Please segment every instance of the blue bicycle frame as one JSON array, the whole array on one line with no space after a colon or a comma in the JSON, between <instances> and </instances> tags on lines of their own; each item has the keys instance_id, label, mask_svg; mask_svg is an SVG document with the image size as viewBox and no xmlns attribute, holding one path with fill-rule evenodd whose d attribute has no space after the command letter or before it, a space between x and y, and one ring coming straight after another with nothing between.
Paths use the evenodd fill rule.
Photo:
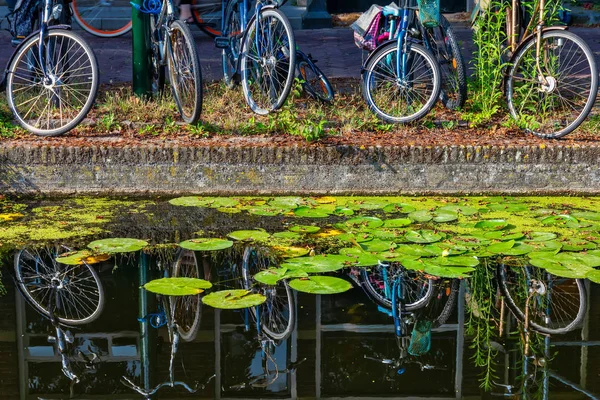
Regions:
<instances>
[{"instance_id":1,"label":"blue bicycle frame","mask_svg":"<svg viewBox=\"0 0 600 400\"><path fill-rule=\"evenodd\" d=\"M397 39L396 70L397 75L402 81L406 80L406 75L408 59L408 54L405 50L407 41L409 18L410 11L406 0L402 9L394 7L385 6L382 11L384 17L387 18L391 16L390 25L389 34L390 32L390 38L393 37L393 33L398 29ZM397 19L400 18L400 24L399 29L397 26Z\"/></svg>"}]
</instances>

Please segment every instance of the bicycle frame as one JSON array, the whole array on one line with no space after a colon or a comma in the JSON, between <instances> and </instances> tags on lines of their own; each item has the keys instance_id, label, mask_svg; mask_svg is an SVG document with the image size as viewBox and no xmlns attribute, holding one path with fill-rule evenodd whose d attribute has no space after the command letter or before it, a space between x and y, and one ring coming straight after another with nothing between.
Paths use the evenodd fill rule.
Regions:
<instances>
[{"instance_id":1,"label":"bicycle frame","mask_svg":"<svg viewBox=\"0 0 600 400\"><path fill-rule=\"evenodd\" d=\"M410 10L408 4L408 0L405 0L403 8L399 9L393 7L385 6L382 11L384 17L386 18L390 17L389 38L392 38L396 31L398 31L396 40L397 44L396 74L402 82L406 80L406 73L408 61L408 55L406 51L408 44L408 30ZM397 19L400 19L400 23L398 27Z\"/></svg>"}]
</instances>

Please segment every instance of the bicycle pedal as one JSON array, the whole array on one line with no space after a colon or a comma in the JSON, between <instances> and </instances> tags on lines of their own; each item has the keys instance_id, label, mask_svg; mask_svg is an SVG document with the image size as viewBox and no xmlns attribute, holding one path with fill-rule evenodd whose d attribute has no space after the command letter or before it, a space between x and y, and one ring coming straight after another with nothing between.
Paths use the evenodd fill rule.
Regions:
<instances>
[{"instance_id":1,"label":"bicycle pedal","mask_svg":"<svg viewBox=\"0 0 600 400\"><path fill-rule=\"evenodd\" d=\"M231 41L229 37L225 36L226 37L216 37L214 40L216 49L217 48L222 49L226 49L230 47Z\"/></svg>"}]
</instances>

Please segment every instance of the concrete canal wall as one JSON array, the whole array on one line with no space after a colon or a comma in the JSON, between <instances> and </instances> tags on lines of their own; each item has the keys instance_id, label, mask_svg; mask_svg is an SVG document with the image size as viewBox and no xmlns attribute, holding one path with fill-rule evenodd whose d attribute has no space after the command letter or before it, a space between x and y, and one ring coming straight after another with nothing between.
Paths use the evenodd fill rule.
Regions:
<instances>
[{"instance_id":1,"label":"concrete canal wall","mask_svg":"<svg viewBox=\"0 0 600 400\"><path fill-rule=\"evenodd\" d=\"M600 146L585 146L552 144L547 146L503 147L474 146L400 147L363 147L345 146L265 147L91 147L7 146L0 149L0 193L91 194L181 194L188 193L211 194L318 194L424 194L497 193L600 194Z\"/></svg>"}]
</instances>

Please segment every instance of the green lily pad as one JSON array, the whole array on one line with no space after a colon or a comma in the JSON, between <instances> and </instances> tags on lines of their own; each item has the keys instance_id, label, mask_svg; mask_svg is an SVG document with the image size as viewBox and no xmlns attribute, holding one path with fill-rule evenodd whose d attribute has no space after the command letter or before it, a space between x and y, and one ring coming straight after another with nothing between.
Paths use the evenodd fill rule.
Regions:
<instances>
[{"instance_id":1,"label":"green lily pad","mask_svg":"<svg viewBox=\"0 0 600 400\"><path fill-rule=\"evenodd\" d=\"M524 233L520 232L500 231L489 231L484 234L485 239L494 239L503 241L512 240L518 240L524 237Z\"/></svg>"},{"instance_id":2,"label":"green lily pad","mask_svg":"<svg viewBox=\"0 0 600 400\"><path fill-rule=\"evenodd\" d=\"M445 257L439 257L427 260L427 261L441 266L447 266L470 267L474 267L479 265L479 261L476 257L470 256L449 256Z\"/></svg>"},{"instance_id":3,"label":"green lily pad","mask_svg":"<svg viewBox=\"0 0 600 400\"><path fill-rule=\"evenodd\" d=\"M294 214L299 217L316 218L327 218L332 213L324 209L313 207L306 206L302 206L294 209Z\"/></svg>"},{"instance_id":4,"label":"green lily pad","mask_svg":"<svg viewBox=\"0 0 600 400\"><path fill-rule=\"evenodd\" d=\"M245 241L265 241L270 237L269 233L262 230L238 230L240 231L235 231L228 234L228 238L229 237L236 240Z\"/></svg>"},{"instance_id":5,"label":"green lily pad","mask_svg":"<svg viewBox=\"0 0 600 400\"><path fill-rule=\"evenodd\" d=\"M359 230L372 229L380 227L384 224L384 221L376 217L357 217L345 221L343 224L347 229L355 229Z\"/></svg>"},{"instance_id":6,"label":"green lily pad","mask_svg":"<svg viewBox=\"0 0 600 400\"><path fill-rule=\"evenodd\" d=\"M237 289L235 290L226 290L214 292L207 295L202 298L203 303L217 309L240 309L258 306L266 301L266 297L262 294L254 293L252 291L241 289Z\"/></svg>"},{"instance_id":7,"label":"green lily pad","mask_svg":"<svg viewBox=\"0 0 600 400\"><path fill-rule=\"evenodd\" d=\"M515 242L514 246L507 250L503 252L503 254L508 255L518 256L519 255L524 255L536 250L535 247L525 243L521 242Z\"/></svg>"},{"instance_id":8,"label":"green lily pad","mask_svg":"<svg viewBox=\"0 0 600 400\"><path fill-rule=\"evenodd\" d=\"M450 222L454 221L458 219L458 215L455 211L438 209L433 213L434 215L433 221L435 222L442 223Z\"/></svg>"},{"instance_id":9,"label":"green lily pad","mask_svg":"<svg viewBox=\"0 0 600 400\"><path fill-rule=\"evenodd\" d=\"M525 204L517 203L497 203L493 204L490 204L486 207L494 211L503 211L513 213L528 211L529 210L529 206Z\"/></svg>"},{"instance_id":10,"label":"green lily pad","mask_svg":"<svg viewBox=\"0 0 600 400\"><path fill-rule=\"evenodd\" d=\"M552 267L546 268L546 271L556 276L573 279L585 279L588 275L594 271L593 269L586 270L582 270L578 271L569 269L562 266L556 267Z\"/></svg>"},{"instance_id":11,"label":"green lily pad","mask_svg":"<svg viewBox=\"0 0 600 400\"><path fill-rule=\"evenodd\" d=\"M478 209L470 206L462 205L445 205L447 206L440 207L439 210L446 210L455 212L466 216L470 216L478 213Z\"/></svg>"},{"instance_id":12,"label":"green lily pad","mask_svg":"<svg viewBox=\"0 0 600 400\"><path fill-rule=\"evenodd\" d=\"M417 231L408 231L404 237L411 242L416 243L433 243L438 241L442 239L442 235L431 230L421 230Z\"/></svg>"},{"instance_id":13,"label":"green lily pad","mask_svg":"<svg viewBox=\"0 0 600 400\"><path fill-rule=\"evenodd\" d=\"M585 277L591 281L598 284L599 282L600 284L600 270L592 270L592 271L587 272Z\"/></svg>"},{"instance_id":14,"label":"green lily pad","mask_svg":"<svg viewBox=\"0 0 600 400\"><path fill-rule=\"evenodd\" d=\"M411 205L402 203L392 203L387 205L382 209L386 213L400 213L407 214L417 210L416 209L415 207Z\"/></svg>"},{"instance_id":15,"label":"green lily pad","mask_svg":"<svg viewBox=\"0 0 600 400\"><path fill-rule=\"evenodd\" d=\"M352 258L340 255L331 254L333 255L322 255L299 257L286 260L286 262L279 267L297 270L302 270L308 273L317 273L332 272L354 264L355 260Z\"/></svg>"},{"instance_id":16,"label":"green lily pad","mask_svg":"<svg viewBox=\"0 0 600 400\"><path fill-rule=\"evenodd\" d=\"M276 285L279 280L286 279L299 278L308 277L308 275L305 271L299 270L290 270L286 268L268 268L270 269L263 270L254 275L254 279L259 282L268 285Z\"/></svg>"},{"instance_id":17,"label":"green lily pad","mask_svg":"<svg viewBox=\"0 0 600 400\"><path fill-rule=\"evenodd\" d=\"M354 210L351 209L346 207L341 206L337 206L339 207L336 207L333 213L333 214L338 215L346 216L350 216L354 215Z\"/></svg>"},{"instance_id":18,"label":"green lily pad","mask_svg":"<svg viewBox=\"0 0 600 400\"><path fill-rule=\"evenodd\" d=\"M431 212L424 210L418 210L408 214L408 217L413 220L417 222L426 222L431 221L434 217L434 216Z\"/></svg>"},{"instance_id":19,"label":"green lily pad","mask_svg":"<svg viewBox=\"0 0 600 400\"><path fill-rule=\"evenodd\" d=\"M554 256L554 260L560 263L564 266L570 268L575 268L578 266L583 266L591 268L594 267L600 267L600 256L595 255L587 253L579 253L563 252Z\"/></svg>"},{"instance_id":20,"label":"green lily pad","mask_svg":"<svg viewBox=\"0 0 600 400\"><path fill-rule=\"evenodd\" d=\"M357 209L368 210L375 210L382 209L390 204L388 200L380 199L373 198L371 199L360 199L350 200L346 203L346 207L357 210Z\"/></svg>"},{"instance_id":21,"label":"green lily pad","mask_svg":"<svg viewBox=\"0 0 600 400\"><path fill-rule=\"evenodd\" d=\"M233 246L233 242L228 240L215 238L196 238L186 241L182 242L178 245L183 248L194 251L214 251L226 249Z\"/></svg>"},{"instance_id":22,"label":"green lily pad","mask_svg":"<svg viewBox=\"0 0 600 400\"><path fill-rule=\"evenodd\" d=\"M590 242L585 240L574 238L570 238L561 242L563 251L575 251L592 250L597 248L597 246L594 242Z\"/></svg>"},{"instance_id":23,"label":"green lily pad","mask_svg":"<svg viewBox=\"0 0 600 400\"><path fill-rule=\"evenodd\" d=\"M238 205L239 201L235 199L231 198L223 197L212 197L190 196L185 197L181 197L169 200L169 203L176 206L201 207L219 208L230 207L234 207Z\"/></svg>"},{"instance_id":24,"label":"green lily pad","mask_svg":"<svg viewBox=\"0 0 600 400\"><path fill-rule=\"evenodd\" d=\"M377 254L376 256L378 260L392 262L399 262L404 263L405 260L415 260L421 257L418 256L410 255L393 251L385 251L387 252L382 252Z\"/></svg>"},{"instance_id":25,"label":"green lily pad","mask_svg":"<svg viewBox=\"0 0 600 400\"><path fill-rule=\"evenodd\" d=\"M365 251L370 252L377 252L388 251L396 247L395 243L391 241L384 241L379 239L375 239L370 241L359 244Z\"/></svg>"},{"instance_id":26,"label":"green lily pad","mask_svg":"<svg viewBox=\"0 0 600 400\"><path fill-rule=\"evenodd\" d=\"M268 205L272 207L288 209L293 209L299 207L303 203L303 199L301 197L289 196L284 197L276 197L268 201Z\"/></svg>"},{"instance_id":27,"label":"green lily pad","mask_svg":"<svg viewBox=\"0 0 600 400\"><path fill-rule=\"evenodd\" d=\"M281 208L275 207L268 205L264 205L260 206L254 206L247 209L248 214L263 216L274 216L284 214L292 210L289 208Z\"/></svg>"},{"instance_id":28,"label":"green lily pad","mask_svg":"<svg viewBox=\"0 0 600 400\"><path fill-rule=\"evenodd\" d=\"M475 228L492 231L497 230L501 230L505 228L509 225L505 220L499 219L489 219L491 220L486 220L480 221L475 224Z\"/></svg>"},{"instance_id":29,"label":"green lily pad","mask_svg":"<svg viewBox=\"0 0 600 400\"><path fill-rule=\"evenodd\" d=\"M357 248L344 248L339 251L339 254L349 258L351 260L352 266L359 267L364 267L377 265L379 261L379 256L375 255Z\"/></svg>"},{"instance_id":30,"label":"green lily pad","mask_svg":"<svg viewBox=\"0 0 600 400\"><path fill-rule=\"evenodd\" d=\"M540 242L527 242L528 244L533 246L535 249L535 251L557 252L562 249L562 244L559 242L552 240L548 241Z\"/></svg>"},{"instance_id":31,"label":"green lily pad","mask_svg":"<svg viewBox=\"0 0 600 400\"><path fill-rule=\"evenodd\" d=\"M407 226L411 224L413 220L406 218L400 218L398 219L392 219L384 220L384 222L383 226L387 228L398 228Z\"/></svg>"},{"instance_id":32,"label":"green lily pad","mask_svg":"<svg viewBox=\"0 0 600 400\"><path fill-rule=\"evenodd\" d=\"M56 261L63 264L68 265L96 264L97 263L108 260L111 257L107 254L97 254L92 252L88 250L83 250L79 251L71 252L60 254L57 258L56 256Z\"/></svg>"},{"instance_id":33,"label":"green lily pad","mask_svg":"<svg viewBox=\"0 0 600 400\"><path fill-rule=\"evenodd\" d=\"M395 252L405 254L409 256L426 257L434 257L439 255L437 252L423 246L419 245L400 245L394 250Z\"/></svg>"},{"instance_id":34,"label":"green lily pad","mask_svg":"<svg viewBox=\"0 0 600 400\"><path fill-rule=\"evenodd\" d=\"M195 278L183 277L170 277L166 278L163 278L150 281L143 286L145 289L153 293L169 296L175 296L196 295L202 293L203 291L212 287L211 283L205 280Z\"/></svg>"},{"instance_id":35,"label":"green lily pad","mask_svg":"<svg viewBox=\"0 0 600 400\"><path fill-rule=\"evenodd\" d=\"M425 260L420 259L418 260L406 260L403 264L405 268L412 270L423 271L428 274L433 276L447 278L462 278L467 277L469 272L473 271L474 269L470 267L455 267L451 266L447 267L436 264Z\"/></svg>"},{"instance_id":36,"label":"green lily pad","mask_svg":"<svg viewBox=\"0 0 600 400\"><path fill-rule=\"evenodd\" d=\"M406 232L405 230L394 229L388 228L389 229L381 228L370 230L370 234L375 238L386 241L390 241L401 242L405 241L404 236Z\"/></svg>"},{"instance_id":37,"label":"green lily pad","mask_svg":"<svg viewBox=\"0 0 600 400\"><path fill-rule=\"evenodd\" d=\"M373 240L373 236L368 233L364 232L357 232L355 233L347 233L337 236L337 239L343 241L351 243L362 243L367 242L371 240Z\"/></svg>"},{"instance_id":38,"label":"green lily pad","mask_svg":"<svg viewBox=\"0 0 600 400\"><path fill-rule=\"evenodd\" d=\"M136 252L142 249L149 244L145 241L137 239L125 238L111 238L109 239L105 239L94 241L89 243L87 247L98 253L106 253L110 254L117 253Z\"/></svg>"},{"instance_id":39,"label":"green lily pad","mask_svg":"<svg viewBox=\"0 0 600 400\"><path fill-rule=\"evenodd\" d=\"M317 226L305 225L295 225L288 228L290 231L298 233L302 233L307 234L314 233L318 232L321 228Z\"/></svg>"},{"instance_id":40,"label":"green lily pad","mask_svg":"<svg viewBox=\"0 0 600 400\"><path fill-rule=\"evenodd\" d=\"M508 241L501 242L490 244L492 245L487 246L486 250L492 253L497 254L504 254L508 251L515 245L515 241L514 240L510 240Z\"/></svg>"},{"instance_id":41,"label":"green lily pad","mask_svg":"<svg viewBox=\"0 0 600 400\"><path fill-rule=\"evenodd\" d=\"M488 246L491 242L490 240L486 239L482 236L481 237L477 236L468 236L463 235L459 236L451 237L449 240L459 246L473 247Z\"/></svg>"},{"instance_id":42,"label":"green lily pad","mask_svg":"<svg viewBox=\"0 0 600 400\"><path fill-rule=\"evenodd\" d=\"M299 233L287 231L282 231L284 232L277 232L272 235L273 237L281 239L297 240L303 237Z\"/></svg>"},{"instance_id":43,"label":"green lily pad","mask_svg":"<svg viewBox=\"0 0 600 400\"><path fill-rule=\"evenodd\" d=\"M556 238L557 236L555 233L551 232L530 232L527 236L527 237L526 241L537 242L543 242L552 240Z\"/></svg>"},{"instance_id":44,"label":"green lily pad","mask_svg":"<svg viewBox=\"0 0 600 400\"><path fill-rule=\"evenodd\" d=\"M217 208L217 211L224 213L230 214L234 214L241 213L242 210L240 208L236 207L220 207L222 208Z\"/></svg>"},{"instance_id":45,"label":"green lily pad","mask_svg":"<svg viewBox=\"0 0 600 400\"><path fill-rule=\"evenodd\" d=\"M323 295L328 294L335 294L345 292L351 289L352 285L347 281L341 278L326 276L312 276L307 279L295 279L289 282L290 287L300 292Z\"/></svg>"},{"instance_id":46,"label":"green lily pad","mask_svg":"<svg viewBox=\"0 0 600 400\"><path fill-rule=\"evenodd\" d=\"M560 226L567 226L578 227L579 221L574 217L570 215L566 214L562 214L558 215L555 215L544 218L540 222L545 225Z\"/></svg>"},{"instance_id":47,"label":"green lily pad","mask_svg":"<svg viewBox=\"0 0 600 400\"><path fill-rule=\"evenodd\" d=\"M578 212L573 212L571 215L576 218L584 219L590 221L600 221L600 213L596 212L586 211L582 211Z\"/></svg>"}]
</instances>

